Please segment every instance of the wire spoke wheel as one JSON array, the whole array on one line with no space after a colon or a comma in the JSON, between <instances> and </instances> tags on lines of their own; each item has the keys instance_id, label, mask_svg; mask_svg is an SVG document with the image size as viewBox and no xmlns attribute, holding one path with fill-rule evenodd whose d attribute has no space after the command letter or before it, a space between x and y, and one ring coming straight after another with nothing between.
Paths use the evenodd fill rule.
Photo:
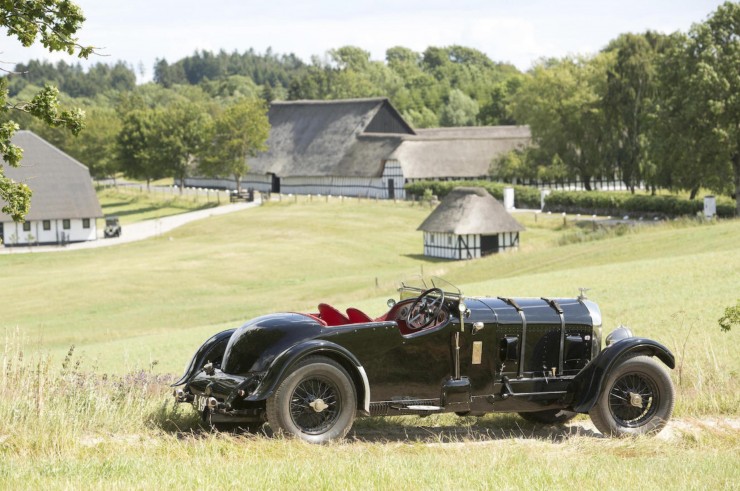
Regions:
<instances>
[{"instance_id":1,"label":"wire spoke wheel","mask_svg":"<svg viewBox=\"0 0 740 491\"><path fill-rule=\"evenodd\" d=\"M649 378L633 373L624 376L617 380L609 393L609 407L613 417L620 425L633 428L641 425L655 414L660 403L660 396L654 382Z\"/></svg>"},{"instance_id":2,"label":"wire spoke wheel","mask_svg":"<svg viewBox=\"0 0 740 491\"><path fill-rule=\"evenodd\" d=\"M323 443L344 437L352 426L357 408L357 400L356 389L348 372L337 361L321 356L312 356L298 362L295 366L290 368L287 376L282 380L273 394L267 400L266 406L268 423L275 432L297 437L312 443Z\"/></svg>"},{"instance_id":3,"label":"wire spoke wheel","mask_svg":"<svg viewBox=\"0 0 740 491\"><path fill-rule=\"evenodd\" d=\"M296 426L306 433L315 435L322 433L332 426L339 416L339 409L341 405L341 395L337 387L329 380L322 378L309 378L301 381L294 391L290 401L290 415Z\"/></svg>"},{"instance_id":4,"label":"wire spoke wheel","mask_svg":"<svg viewBox=\"0 0 740 491\"><path fill-rule=\"evenodd\" d=\"M650 356L633 356L622 361L612 368L605 378L601 393L589 414L596 428L604 435L621 436L650 434L659 432L666 424L672 413L674 405L674 387L665 367Z\"/></svg>"}]
</instances>

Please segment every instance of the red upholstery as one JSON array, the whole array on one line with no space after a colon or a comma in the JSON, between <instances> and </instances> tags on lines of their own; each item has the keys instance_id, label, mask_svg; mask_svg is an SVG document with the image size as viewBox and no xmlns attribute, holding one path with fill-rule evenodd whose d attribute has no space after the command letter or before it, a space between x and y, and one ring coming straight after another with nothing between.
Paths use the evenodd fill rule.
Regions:
<instances>
[{"instance_id":1,"label":"red upholstery","mask_svg":"<svg viewBox=\"0 0 740 491\"><path fill-rule=\"evenodd\" d=\"M365 323L372 322L372 319L368 315L361 311L355 308L349 308L346 310L350 323Z\"/></svg>"},{"instance_id":2,"label":"red upholstery","mask_svg":"<svg viewBox=\"0 0 740 491\"><path fill-rule=\"evenodd\" d=\"M318 305L318 309L321 317L327 324L329 326L337 326L349 324L350 320L343 314L333 307L327 304L322 303Z\"/></svg>"}]
</instances>

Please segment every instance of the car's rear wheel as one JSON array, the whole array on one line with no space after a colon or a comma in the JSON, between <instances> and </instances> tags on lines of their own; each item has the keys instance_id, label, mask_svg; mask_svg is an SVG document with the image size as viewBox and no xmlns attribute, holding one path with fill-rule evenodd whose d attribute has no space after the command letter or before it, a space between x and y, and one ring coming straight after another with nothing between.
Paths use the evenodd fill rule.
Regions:
<instances>
[{"instance_id":1,"label":"car's rear wheel","mask_svg":"<svg viewBox=\"0 0 740 491\"><path fill-rule=\"evenodd\" d=\"M549 424L563 424L571 420L576 417L578 413L561 409L551 409L549 410L545 410L533 412L523 412L517 413L525 420L536 423Z\"/></svg>"},{"instance_id":2,"label":"car's rear wheel","mask_svg":"<svg viewBox=\"0 0 740 491\"><path fill-rule=\"evenodd\" d=\"M267 399L266 405L268 421L274 432L295 436L311 443L323 443L344 437L352 426L356 410L356 391L349 375L344 368L333 360L323 357L309 357L299 362L291 372L280 384L274 394Z\"/></svg>"},{"instance_id":3,"label":"car's rear wheel","mask_svg":"<svg viewBox=\"0 0 740 491\"><path fill-rule=\"evenodd\" d=\"M637 356L627 359L614 368L608 376L596 405L588 412L595 426L603 435L618 436L639 435L657 433L665 426L672 413L674 405L674 388L667 370L653 358L646 356Z\"/></svg>"}]
</instances>

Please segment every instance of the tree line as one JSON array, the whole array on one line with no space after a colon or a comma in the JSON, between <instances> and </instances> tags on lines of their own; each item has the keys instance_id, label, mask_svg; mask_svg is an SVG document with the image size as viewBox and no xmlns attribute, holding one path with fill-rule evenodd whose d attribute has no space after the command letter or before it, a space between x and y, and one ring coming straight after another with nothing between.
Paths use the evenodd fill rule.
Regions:
<instances>
[{"instance_id":1,"label":"tree line","mask_svg":"<svg viewBox=\"0 0 740 491\"><path fill-rule=\"evenodd\" d=\"M250 104L253 117L263 117L266 105L273 100L332 99L386 96L413 127L528 124L535 144L491 163L491 177L506 179L536 179L554 181L578 178L589 188L592 178L617 178L633 189L642 182L653 189L688 190L694 197L702 188L737 197L740 212L740 72L736 66L739 58L740 4L728 1L687 32L665 35L652 32L621 35L596 54L539 60L527 73L511 65L490 60L482 51L462 46L430 47L420 53L400 46L387 49L384 61L371 60L370 53L357 46L342 46L306 63L292 54L199 51L178 61L156 60L152 82L136 86L134 69L126 64L97 64L86 70L77 65L31 61L2 78L12 97L25 101L49 82L61 90L60 100L66 105L81 107L86 113L86 128L76 137L22 113L16 120L88 165L94 176L101 177L121 172L138 179L182 178L192 172L240 176L247 170L244 161L239 169L219 168L216 148L229 143L228 124L250 121L232 113ZM241 135L252 142L251 155L260 148L258 139ZM261 136L267 129L250 129Z\"/></svg>"}]
</instances>

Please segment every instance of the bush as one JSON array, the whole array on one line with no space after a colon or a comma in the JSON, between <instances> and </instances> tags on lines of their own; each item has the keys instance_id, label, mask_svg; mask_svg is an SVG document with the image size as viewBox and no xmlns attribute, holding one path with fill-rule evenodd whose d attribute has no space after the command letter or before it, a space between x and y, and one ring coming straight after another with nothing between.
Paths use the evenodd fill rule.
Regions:
<instances>
[{"instance_id":1,"label":"bush","mask_svg":"<svg viewBox=\"0 0 740 491\"><path fill-rule=\"evenodd\" d=\"M545 200L545 211L619 216L636 214L661 217L692 216L703 211L703 200L691 200L672 195L666 196L657 196L614 192L584 191L579 192L567 191L554 191ZM717 202L717 216L724 218L730 218L735 216L735 205L729 200L722 198Z\"/></svg>"},{"instance_id":2,"label":"bush","mask_svg":"<svg viewBox=\"0 0 740 491\"><path fill-rule=\"evenodd\" d=\"M510 185L497 182L477 180L475 181L435 181L427 180L406 184L405 187L407 194L416 197L423 197L425 191L429 190L440 199L447 195L456 187L481 187L485 189L495 198L500 201L503 201L504 187L513 187L515 191L515 207L520 208L529 208L540 209L540 191L534 187Z\"/></svg>"}]
</instances>

